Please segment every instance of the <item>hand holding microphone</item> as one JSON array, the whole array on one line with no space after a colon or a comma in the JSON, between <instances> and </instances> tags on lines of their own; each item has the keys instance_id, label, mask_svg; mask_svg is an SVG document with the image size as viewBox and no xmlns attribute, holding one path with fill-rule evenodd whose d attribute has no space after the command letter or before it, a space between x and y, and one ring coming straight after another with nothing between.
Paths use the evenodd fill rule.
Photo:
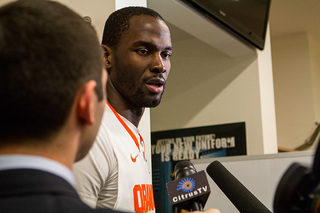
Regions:
<instances>
[{"instance_id":1,"label":"hand holding microphone","mask_svg":"<svg viewBox=\"0 0 320 213\"><path fill-rule=\"evenodd\" d=\"M182 161L177 163L174 169L175 173L175 180L167 183L167 189L171 205L176 206L181 209L193 211L203 211L203 208L207 200L210 193L210 187L206 175L204 171L197 172L194 166L191 162L187 161ZM207 213L211 213L210 211Z\"/></svg>"}]
</instances>

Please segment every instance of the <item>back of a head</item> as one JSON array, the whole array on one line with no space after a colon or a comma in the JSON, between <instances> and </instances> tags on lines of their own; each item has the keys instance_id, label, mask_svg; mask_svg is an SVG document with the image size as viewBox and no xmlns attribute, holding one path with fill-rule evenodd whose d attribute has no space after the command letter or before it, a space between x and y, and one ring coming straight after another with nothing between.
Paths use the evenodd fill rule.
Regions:
<instances>
[{"instance_id":1,"label":"back of a head","mask_svg":"<svg viewBox=\"0 0 320 213\"><path fill-rule=\"evenodd\" d=\"M98 84L96 91L100 100L102 99L101 71L103 66L102 53L95 31L90 24L86 22L78 15L66 7L56 2L44 0L20 0L4 6L0 9L0 98L0 142L30 139L46 139L60 130L68 117L77 90L86 82L94 79Z\"/></svg>"},{"instance_id":2,"label":"back of a head","mask_svg":"<svg viewBox=\"0 0 320 213\"><path fill-rule=\"evenodd\" d=\"M122 35L125 31L129 29L129 23L130 19L134 16L144 15L151 16L158 19L163 20L162 16L155 11L149 8L144 7L130 6L132 7L127 7L117 10L111 14L108 18L105 23L103 35L102 40L102 44L106 45L112 48L117 46L120 40Z\"/></svg>"}]
</instances>

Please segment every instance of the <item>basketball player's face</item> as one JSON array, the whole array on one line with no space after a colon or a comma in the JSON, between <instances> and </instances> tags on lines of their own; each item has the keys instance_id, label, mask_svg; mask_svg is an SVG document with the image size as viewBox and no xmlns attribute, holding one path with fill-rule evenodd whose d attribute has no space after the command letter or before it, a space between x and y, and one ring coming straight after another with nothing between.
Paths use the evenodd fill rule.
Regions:
<instances>
[{"instance_id":1,"label":"basketball player's face","mask_svg":"<svg viewBox=\"0 0 320 213\"><path fill-rule=\"evenodd\" d=\"M109 77L115 88L123 98L129 104L135 107L156 107L160 102L171 67L170 58L172 51L172 47L169 28L167 26L164 21L150 16L141 15L139 16L133 16L130 20L130 24L129 29L125 32L123 34L117 48L112 50L111 64L112 64Z\"/></svg>"}]
</instances>

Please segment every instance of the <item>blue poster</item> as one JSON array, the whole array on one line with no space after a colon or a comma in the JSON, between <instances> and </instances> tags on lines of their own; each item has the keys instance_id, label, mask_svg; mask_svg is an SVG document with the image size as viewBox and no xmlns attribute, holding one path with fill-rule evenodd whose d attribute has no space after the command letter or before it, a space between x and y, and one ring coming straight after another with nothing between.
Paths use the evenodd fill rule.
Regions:
<instances>
[{"instance_id":1,"label":"blue poster","mask_svg":"<svg viewBox=\"0 0 320 213\"><path fill-rule=\"evenodd\" d=\"M170 204L166 188L166 183L172 181L174 178L174 174L173 169L176 164L181 161L207 158L211 158L229 156L247 155L246 144L246 135L245 122L240 122L238 123L225 124L199 127L164 131L154 132L151 133L152 172L156 213L175 213L175 209Z\"/></svg>"}]
</instances>

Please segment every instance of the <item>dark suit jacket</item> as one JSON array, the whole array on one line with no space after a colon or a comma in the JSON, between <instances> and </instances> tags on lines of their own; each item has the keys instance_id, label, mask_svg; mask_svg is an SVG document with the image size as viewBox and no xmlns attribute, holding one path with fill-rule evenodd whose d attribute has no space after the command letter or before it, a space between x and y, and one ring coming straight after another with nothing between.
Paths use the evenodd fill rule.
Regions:
<instances>
[{"instance_id":1,"label":"dark suit jacket","mask_svg":"<svg viewBox=\"0 0 320 213\"><path fill-rule=\"evenodd\" d=\"M72 213L117 213L113 210L99 209L92 209L82 202L74 188L67 181L60 177L50 173L38 170L30 169L14 169L8 170L0 171L0 213Z\"/></svg>"}]
</instances>

